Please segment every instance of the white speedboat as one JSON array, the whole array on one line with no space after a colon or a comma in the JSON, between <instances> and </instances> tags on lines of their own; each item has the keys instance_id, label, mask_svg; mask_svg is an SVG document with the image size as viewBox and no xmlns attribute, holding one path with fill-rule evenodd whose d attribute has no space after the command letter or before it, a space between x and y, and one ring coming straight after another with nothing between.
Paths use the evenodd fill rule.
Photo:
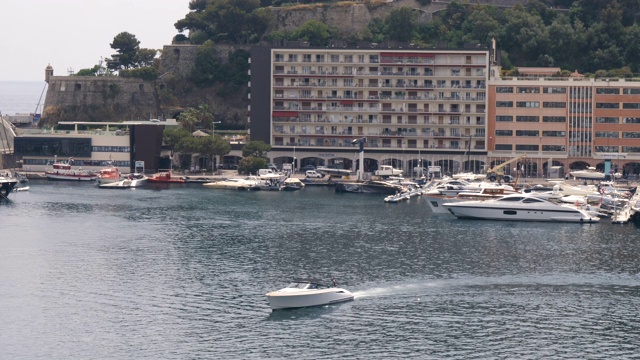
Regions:
<instances>
[{"instance_id":1,"label":"white speedboat","mask_svg":"<svg viewBox=\"0 0 640 360\"><path fill-rule=\"evenodd\" d=\"M580 170L570 171L570 175L577 179L592 180L602 180L605 178L605 174L601 172L596 171L596 167L587 167L586 169L582 170Z\"/></svg>"},{"instance_id":2,"label":"white speedboat","mask_svg":"<svg viewBox=\"0 0 640 360\"><path fill-rule=\"evenodd\" d=\"M127 189L131 188L131 186L132 180L128 179L124 179L119 181L111 182L112 183L99 184L98 187L102 189Z\"/></svg>"},{"instance_id":3,"label":"white speedboat","mask_svg":"<svg viewBox=\"0 0 640 360\"><path fill-rule=\"evenodd\" d=\"M266 294L270 306L273 310L293 308L310 307L331 304L353 300L354 297L352 293L342 288L325 286L321 281L315 279L296 279L286 287L279 290L270 292Z\"/></svg>"},{"instance_id":4,"label":"white speedboat","mask_svg":"<svg viewBox=\"0 0 640 360\"><path fill-rule=\"evenodd\" d=\"M127 179L131 180L131 187L134 188L139 187L145 184L149 178L143 174L139 173L134 173L127 176Z\"/></svg>"},{"instance_id":5,"label":"white speedboat","mask_svg":"<svg viewBox=\"0 0 640 360\"><path fill-rule=\"evenodd\" d=\"M232 178L208 183L204 183L203 186L210 188L224 189L243 190L259 190L261 182L257 177L253 176L248 176L244 178Z\"/></svg>"},{"instance_id":6,"label":"white speedboat","mask_svg":"<svg viewBox=\"0 0 640 360\"><path fill-rule=\"evenodd\" d=\"M581 209L567 205L557 204L537 197L533 194L516 194L506 195L498 199L482 201L472 201L453 203L446 203L442 205L453 215L459 218L483 219L492 220L538 221L563 222L591 223L599 221L599 218Z\"/></svg>"}]
</instances>

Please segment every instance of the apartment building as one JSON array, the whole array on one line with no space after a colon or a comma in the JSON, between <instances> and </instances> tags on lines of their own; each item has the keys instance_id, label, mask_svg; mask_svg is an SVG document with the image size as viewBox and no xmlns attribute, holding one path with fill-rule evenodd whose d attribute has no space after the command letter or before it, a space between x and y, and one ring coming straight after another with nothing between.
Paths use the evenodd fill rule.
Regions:
<instances>
[{"instance_id":1,"label":"apartment building","mask_svg":"<svg viewBox=\"0 0 640 360\"><path fill-rule=\"evenodd\" d=\"M546 76L542 77L530 76L523 67L520 77L493 77L488 86L488 149L488 164L492 166L507 159L526 154L526 159L520 162L528 176L547 176L549 166L562 166L565 171L593 166L602 171L629 174L638 174L640 167L640 81L620 79L589 79L575 74L570 77ZM492 73L499 74L498 70L492 68Z\"/></svg>"},{"instance_id":2,"label":"apartment building","mask_svg":"<svg viewBox=\"0 0 640 360\"><path fill-rule=\"evenodd\" d=\"M440 165L445 173L480 169L486 159L486 84L488 79L489 49L438 50L414 48L408 44L394 47L380 44L367 44L356 48L330 47L325 48L299 47L256 47L251 50L250 119L251 140L263 140L272 146L271 160L276 163L289 163L295 161L297 168L308 164L329 166L355 170L358 148L353 139L366 139L364 146L364 171L374 171L379 165L386 164L401 168L408 174L417 166Z\"/></svg>"}]
</instances>

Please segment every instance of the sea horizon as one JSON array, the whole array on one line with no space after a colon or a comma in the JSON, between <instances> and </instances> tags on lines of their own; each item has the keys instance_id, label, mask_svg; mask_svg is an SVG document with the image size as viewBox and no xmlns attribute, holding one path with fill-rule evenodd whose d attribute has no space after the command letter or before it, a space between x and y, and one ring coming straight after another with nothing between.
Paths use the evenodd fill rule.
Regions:
<instances>
[{"instance_id":1,"label":"sea horizon","mask_svg":"<svg viewBox=\"0 0 640 360\"><path fill-rule=\"evenodd\" d=\"M40 113L44 104L46 96L45 88L47 84L43 81L6 81L0 80L0 114L5 115Z\"/></svg>"}]
</instances>

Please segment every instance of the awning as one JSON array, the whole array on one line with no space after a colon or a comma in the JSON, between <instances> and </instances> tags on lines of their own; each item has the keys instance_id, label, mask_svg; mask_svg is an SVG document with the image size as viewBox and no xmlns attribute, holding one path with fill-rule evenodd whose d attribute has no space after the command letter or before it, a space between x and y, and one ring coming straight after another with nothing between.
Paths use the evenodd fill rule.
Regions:
<instances>
[{"instance_id":1,"label":"awning","mask_svg":"<svg viewBox=\"0 0 640 360\"><path fill-rule=\"evenodd\" d=\"M299 113L295 111L273 111L273 117L298 117L298 115Z\"/></svg>"}]
</instances>

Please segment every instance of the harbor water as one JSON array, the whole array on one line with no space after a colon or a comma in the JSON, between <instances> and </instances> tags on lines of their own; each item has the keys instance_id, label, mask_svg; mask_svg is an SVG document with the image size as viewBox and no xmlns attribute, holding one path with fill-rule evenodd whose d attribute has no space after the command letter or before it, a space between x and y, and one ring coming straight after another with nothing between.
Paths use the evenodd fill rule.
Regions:
<instances>
[{"instance_id":1,"label":"harbor water","mask_svg":"<svg viewBox=\"0 0 640 360\"><path fill-rule=\"evenodd\" d=\"M11 194L11 201L0 201L0 359L302 359L376 359L585 358L596 359L631 358L640 353L640 237L637 225L541 223L460 220L446 214L433 215L421 197L397 204L384 204L383 196L368 194L338 194L325 186L293 192L210 190L198 185L150 186L133 190L103 190L91 184L31 180L29 191ZM271 312L264 293L286 286L292 277L337 278L339 285L355 293L354 301L328 306Z\"/></svg>"}]
</instances>

